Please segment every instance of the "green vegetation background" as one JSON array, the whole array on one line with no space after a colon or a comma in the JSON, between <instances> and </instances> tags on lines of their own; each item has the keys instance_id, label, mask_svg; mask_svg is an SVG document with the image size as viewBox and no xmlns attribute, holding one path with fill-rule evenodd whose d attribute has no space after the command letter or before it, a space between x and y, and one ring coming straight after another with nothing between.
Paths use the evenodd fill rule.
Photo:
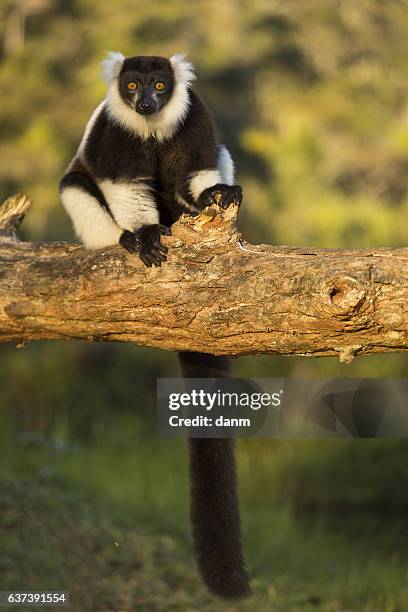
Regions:
<instances>
[{"instance_id":1,"label":"green vegetation background","mask_svg":"<svg viewBox=\"0 0 408 612\"><path fill-rule=\"evenodd\" d=\"M188 53L198 72L197 88L214 112L222 138L233 154L245 195L240 225L247 238L254 242L339 247L407 245L408 104L407 100L408 38L408 5L407 1L253 0L140 2L132 0L1 0L0 9L0 199L22 189L36 202L24 225L24 239L72 240L72 231L59 203L57 184L78 143L87 118L105 94L98 64L108 50L119 50L128 55ZM158 439L155 429L155 380L178 373L174 354L126 346L71 343L43 343L19 350L4 345L0 351L1 462L0 467L0 589L70 589L76 610L221 610L225 607L204 593L193 566L188 530L185 442ZM406 512L408 504L408 445L403 441L250 440L240 443L239 456L245 543L256 591L252 601L227 610L408 610ZM320 376L405 377L408 363L406 355L363 357L346 366L332 359L241 358L234 366L238 377Z\"/></svg>"}]
</instances>

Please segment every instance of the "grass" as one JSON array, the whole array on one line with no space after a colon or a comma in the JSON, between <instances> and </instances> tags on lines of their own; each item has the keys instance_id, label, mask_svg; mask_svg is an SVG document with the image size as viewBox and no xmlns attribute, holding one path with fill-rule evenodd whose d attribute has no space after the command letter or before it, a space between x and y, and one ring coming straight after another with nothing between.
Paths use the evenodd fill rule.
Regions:
<instances>
[{"instance_id":1,"label":"grass","mask_svg":"<svg viewBox=\"0 0 408 612\"><path fill-rule=\"evenodd\" d=\"M281 475L293 470L295 454L291 445L283 443L277 451L267 453L266 442L242 444L240 451L241 485L245 548L253 577L254 596L239 605L225 604L208 595L201 584L193 563L188 525L185 443L181 440L167 440L140 433L137 418L116 418L116 426L105 430L94 444L80 447L33 435L15 436L4 421L1 449L3 460L0 473L0 522L2 526L0 563L1 589L54 589L70 591L74 610L81 612L178 610L229 611L259 610L298 611L395 611L408 609L408 567L406 521L397 515L387 516L370 513L362 506L359 513L295 512L279 489ZM300 475L307 486L307 473ZM317 470L316 478L325 483Z\"/></svg>"}]
</instances>

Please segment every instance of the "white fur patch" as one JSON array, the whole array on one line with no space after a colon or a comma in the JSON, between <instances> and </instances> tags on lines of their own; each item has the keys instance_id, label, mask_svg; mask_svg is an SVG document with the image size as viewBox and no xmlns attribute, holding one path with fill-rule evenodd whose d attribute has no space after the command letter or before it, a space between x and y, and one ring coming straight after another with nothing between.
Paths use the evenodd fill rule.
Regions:
<instances>
[{"instance_id":1,"label":"white fur patch","mask_svg":"<svg viewBox=\"0 0 408 612\"><path fill-rule=\"evenodd\" d=\"M125 57L122 53L118 52L108 52L106 58L101 62L102 70L102 77L105 82L110 86L115 80L119 76L122 65L125 59Z\"/></svg>"},{"instance_id":2,"label":"white fur patch","mask_svg":"<svg viewBox=\"0 0 408 612\"><path fill-rule=\"evenodd\" d=\"M94 111L91 116L86 125L79 147L77 153L78 157L82 158L84 149L88 138L94 126L96 121L102 110L105 104L105 100L103 100Z\"/></svg>"},{"instance_id":3,"label":"white fur patch","mask_svg":"<svg viewBox=\"0 0 408 612\"><path fill-rule=\"evenodd\" d=\"M142 116L124 102L118 91L118 76L120 72L120 66L115 77L115 70L107 70L110 79L107 99L107 109L112 120L119 123L132 133L137 133L143 140L153 136L160 141L171 138L185 118L189 107L189 95L188 91L191 83L195 77L192 64L186 60L184 55L178 54L171 57L170 61L175 77L175 85L170 99L164 107L157 113L150 116Z\"/></svg>"},{"instance_id":4,"label":"white fur patch","mask_svg":"<svg viewBox=\"0 0 408 612\"><path fill-rule=\"evenodd\" d=\"M111 211L116 221L121 228L133 231L146 224L155 224L159 222L159 214L157 208L156 203L152 194L152 190L141 178L132 182L104 180L99 183L99 187L103 193Z\"/></svg>"},{"instance_id":5,"label":"white fur patch","mask_svg":"<svg viewBox=\"0 0 408 612\"><path fill-rule=\"evenodd\" d=\"M189 179L189 190L195 200L198 200L201 193L206 189L213 186L218 183L221 183L221 173L217 170L202 170L192 174Z\"/></svg>"},{"instance_id":6,"label":"white fur patch","mask_svg":"<svg viewBox=\"0 0 408 612\"><path fill-rule=\"evenodd\" d=\"M122 233L122 229L116 224L110 216L92 196L77 188L73 187L67 187L62 192L61 197L63 205L70 217L72 221L76 235L87 248L92 249L96 249L112 245L117 244Z\"/></svg>"},{"instance_id":7,"label":"white fur patch","mask_svg":"<svg viewBox=\"0 0 408 612\"><path fill-rule=\"evenodd\" d=\"M221 175L221 182L228 185L234 185L235 176L234 167L234 163L230 154L228 150L224 145L220 145L219 150L218 169Z\"/></svg>"}]
</instances>

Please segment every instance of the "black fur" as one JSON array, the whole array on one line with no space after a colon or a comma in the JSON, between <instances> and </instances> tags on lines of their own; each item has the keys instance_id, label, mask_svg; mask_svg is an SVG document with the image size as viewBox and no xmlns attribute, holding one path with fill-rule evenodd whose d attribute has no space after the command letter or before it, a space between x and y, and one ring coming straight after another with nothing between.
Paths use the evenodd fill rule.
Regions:
<instances>
[{"instance_id":1,"label":"black fur","mask_svg":"<svg viewBox=\"0 0 408 612\"><path fill-rule=\"evenodd\" d=\"M119 124L112 122L106 109L103 109L92 128L92 137L87 140L84 152L85 163L91 168L92 173L96 180L108 179L113 180L134 180L140 177L156 177L158 164L155 142L153 138L146 141L128 132Z\"/></svg>"},{"instance_id":2,"label":"black fur","mask_svg":"<svg viewBox=\"0 0 408 612\"><path fill-rule=\"evenodd\" d=\"M84 153L86 163L92 168L92 172L97 180L134 180L138 177L155 177L149 183L154 189L160 216L160 223L171 225L186 209L177 203L175 198L176 192L190 204L202 209L206 205L194 200L188 189L188 178L191 173L217 167L219 151L216 133L212 118L202 102L195 93L191 91L189 112L183 124L171 139L159 142L153 137L144 140L136 135L129 134L121 125L112 123L106 110L100 114L92 130L92 138L88 139Z\"/></svg>"},{"instance_id":3,"label":"black fur","mask_svg":"<svg viewBox=\"0 0 408 612\"><path fill-rule=\"evenodd\" d=\"M203 579L210 592L225 599L237 599L250 595L249 578L242 551L240 528L240 519L236 470L233 439L189 438L189 447L191 494L191 518L194 544L198 565ZM230 376L229 359L193 352L183 352L178 354L184 378L222 378Z\"/></svg>"}]
</instances>

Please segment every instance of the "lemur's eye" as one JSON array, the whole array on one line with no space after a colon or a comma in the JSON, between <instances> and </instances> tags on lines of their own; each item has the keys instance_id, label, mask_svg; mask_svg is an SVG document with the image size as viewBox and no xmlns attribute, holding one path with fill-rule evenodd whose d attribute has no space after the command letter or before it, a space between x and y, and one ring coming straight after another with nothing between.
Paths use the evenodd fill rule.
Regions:
<instances>
[{"instance_id":1,"label":"lemur's eye","mask_svg":"<svg viewBox=\"0 0 408 612\"><path fill-rule=\"evenodd\" d=\"M136 82L129 82L127 85L128 90L133 91L135 91L136 90L138 86Z\"/></svg>"},{"instance_id":2,"label":"lemur's eye","mask_svg":"<svg viewBox=\"0 0 408 612\"><path fill-rule=\"evenodd\" d=\"M155 85L155 89L159 91L163 91L164 90L166 86L164 82L157 82Z\"/></svg>"}]
</instances>

